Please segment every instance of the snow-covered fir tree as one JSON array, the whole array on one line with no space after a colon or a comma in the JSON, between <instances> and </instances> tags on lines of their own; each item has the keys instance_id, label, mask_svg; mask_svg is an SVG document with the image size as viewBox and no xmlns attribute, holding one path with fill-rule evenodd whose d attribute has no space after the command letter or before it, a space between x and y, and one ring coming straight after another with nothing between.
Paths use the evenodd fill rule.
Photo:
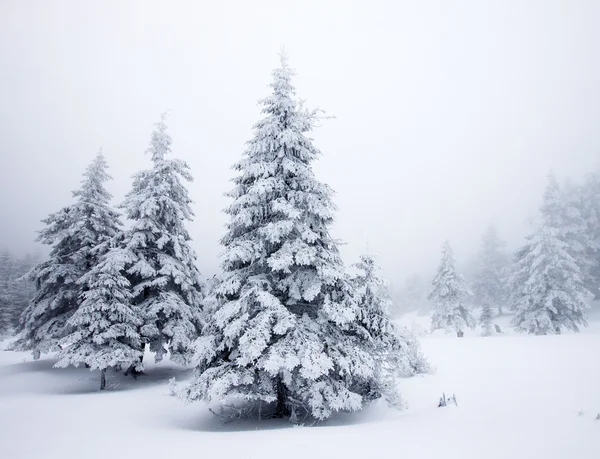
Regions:
<instances>
[{"instance_id":1,"label":"snow-covered fir tree","mask_svg":"<svg viewBox=\"0 0 600 459\"><path fill-rule=\"evenodd\" d=\"M484 303L481 309L480 323L482 330L482 336L490 336L493 332L492 315L492 311L491 307L489 303Z\"/></svg>"},{"instance_id":2,"label":"snow-covered fir tree","mask_svg":"<svg viewBox=\"0 0 600 459\"><path fill-rule=\"evenodd\" d=\"M596 298L600 298L600 171L595 171L587 176L583 184L580 188L576 202L578 206L585 225L583 233L584 237L584 247L586 260L587 274L585 280L586 286Z\"/></svg>"},{"instance_id":3,"label":"snow-covered fir tree","mask_svg":"<svg viewBox=\"0 0 600 459\"><path fill-rule=\"evenodd\" d=\"M15 266L11 289L12 293L12 314L11 321L13 331L20 332L21 325L19 319L28 306L32 298L35 291L35 287L28 273L40 262L40 256L28 254L23 257L15 259Z\"/></svg>"},{"instance_id":4,"label":"snow-covered fir tree","mask_svg":"<svg viewBox=\"0 0 600 459\"><path fill-rule=\"evenodd\" d=\"M105 188L104 183L111 178L106 171L108 166L101 150L85 172L80 189L73 192L76 202L51 215L43 221L48 226L41 231L37 240L52 247L49 259L37 265L30 273L35 285L35 292L30 304L22 316L22 334L12 347L19 350L31 350L36 359L42 353L59 350L58 343L71 332L67 322L82 302L82 294L87 287L78 281L84 274L96 265L101 254L97 252L97 247L114 237L119 229L118 213L111 208L109 203L111 196Z\"/></svg>"},{"instance_id":5,"label":"snow-covered fir tree","mask_svg":"<svg viewBox=\"0 0 600 459\"><path fill-rule=\"evenodd\" d=\"M13 302L13 294L12 283L14 266L12 255L7 251L2 251L0 254L0 337L8 335L12 330Z\"/></svg>"},{"instance_id":6,"label":"snow-covered fir tree","mask_svg":"<svg viewBox=\"0 0 600 459\"><path fill-rule=\"evenodd\" d=\"M422 277L417 274L414 274L406 279L403 291L399 301L405 304L398 306L404 311L416 311L420 314L428 314L431 310L431 305L428 299L428 284Z\"/></svg>"},{"instance_id":7,"label":"snow-covered fir tree","mask_svg":"<svg viewBox=\"0 0 600 459\"><path fill-rule=\"evenodd\" d=\"M482 307L487 305L498 310L498 314L502 314L502 309L508 299L508 292L506 283L508 262L508 258L503 251L504 242L498 238L496 230L494 226L490 226L484 233L482 239L481 248L478 254L474 276L473 288L477 303Z\"/></svg>"},{"instance_id":8,"label":"snow-covered fir tree","mask_svg":"<svg viewBox=\"0 0 600 459\"><path fill-rule=\"evenodd\" d=\"M294 420L303 413L319 420L327 419L334 411L359 409L381 386L377 376L377 357L370 352L372 338L359 319L361 311L352 296L352 290L339 255L338 245L328 233L335 213L330 188L316 180L310 163L320 154L307 135L317 122L316 112L306 112L296 101L292 78L293 73L283 56L281 66L273 72L272 94L261 101L265 117L255 125L253 139L249 142L243 158L233 168L240 174L234 179L235 187L229 194L233 201L226 211L230 218L222 243L225 248L222 276L212 296L206 303L208 323L196 347L197 369L191 383L180 392L189 400L213 400L248 413L257 410L259 416L289 417Z\"/></svg>"},{"instance_id":9,"label":"snow-covered fir tree","mask_svg":"<svg viewBox=\"0 0 600 459\"><path fill-rule=\"evenodd\" d=\"M172 140L168 134L164 113L152 134L150 145L147 151L151 156L152 167L134 176L133 185L122 206L128 219L132 221L131 229L127 230L121 245L129 251L129 261L125 266L132 289L132 302L140 311L143 322L140 332L143 345L148 344L151 351L155 353L155 360L160 361L168 351L172 360L185 364L189 355L189 346L198 335L201 327L201 305L203 288L196 262L196 255L190 244L191 238L185 226L186 222L192 220L194 215L190 206L191 200L184 181L193 181L188 165L184 161L170 157Z\"/></svg>"},{"instance_id":10,"label":"snow-covered fir tree","mask_svg":"<svg viewBox=\"0 0 600 459\"><path fill-rule=\"evenodd\" d=\"M380 292L387 282L379 275L380 269L372 255L362 255L359 262L353 265L354 271L352 278L355 298L359 307L359 313L357 320L361 324L361 328L369 334L368 344L371 348L370 352L377 357L377 363L378 381L385 385L374 391L378 394L382 394L390 401L399 400L398 388L396 382L396 377L405 377L428 372L430 368L421 351L418 341L408 329L399 326L390 320L389 313L392 306L392 301Z\"/></svg>"},{"instance_id":11,"label":"snow-covered fir tree","mask_svg":"<svg viewBox=\"0 0 600 459\"><path fill-rule=\"evenodd\" d=\"M12 314L10 298L5 290L0 290L0 338L1 338L9 334L12 330L12 321L11 323Z\"/></svg>"},{"instance_id":12,"label":"snow-covered fir tree","mask_svg":"<svg viewBox=\"0 0 600 459\"><path fill-rule=\"evenodd\" d=\"M578 331L580 326L587 326L585 311L588 307L586 299L590 294L584 286L580 268L569 252L569 245L561 239L562 230L550 226L542 225L538 230L528 237L525 245L517 252L515 265L510 279L511 297L516 313L513 323L519 331L538 334L560 333L563 328Z\"/></svg>"},{"instance_id":13,"label":"snow-covered fir tree","mask_svg":"<svg viewBox=\"0 0 600 459\"><path fill-rule=\"evenodd\" d=\"M59 354L59 359L54 367L78 366L83 363L92 370L101 370L100 390L105 389L106 381L105 374L107 369L113 368L117 369L126 368L139 362L142 355L141 337L139 331L143 323L138 308L131 303L131 294L129 281L125 276L125 266L131 263L129 250L116 246L110 251L103 247L99 247L105 254L98 264L85 274L78 282L87 288L83 293L83 302L67 322L73 332L62 340L63 349Z\"/></svg>"},{"instance_id":14,"label":"snow-covered fir tree","mask_svg":"<svg viewBox=\"0 0 600 459\"><path fill-rule=\"evenodd\" d=\"M465 328L473 328L476 323L468 307L465 303L465 299L472 293L467 286L463 275L458 272L451 247L447 240L443 245L441 262L438 268L436 276L432 282L433 288L429 296L433 304L432 325L432 331L439 329L454 330L458 337L462 337L464 333Z\"/></svg>"},{"instance_id":15,"label":"snow-covered fir tree","mask_svg":"<svg viewBox=\"0 0 600 459\"><path fill-rule=\"evenodd\" d=\"M0 252L0 335L12 334L18 330L19 326L19 318L21 314L27 306L32 294L32 283L22 277L34 266L33 258L29 255L22 258L17 258L7 251Z\"/></svg>"},{"instance_id":16,"label":"snow-covered fir tree","mask_svg":"<svg viewBox=\"0 0 600 459\"><path fill-rule=\"evenodd\" d=\"M542 225L554 229L554 234L565 244L565 248L582 269L582 276L586 276L588 271L587 260L585 256L585 223L577 203L578 198L575 187L571 186L561 187L554 175L548 174L548 182L543 197L543 202L540 208L542 220Z\"/></svg>"}]
</instances>

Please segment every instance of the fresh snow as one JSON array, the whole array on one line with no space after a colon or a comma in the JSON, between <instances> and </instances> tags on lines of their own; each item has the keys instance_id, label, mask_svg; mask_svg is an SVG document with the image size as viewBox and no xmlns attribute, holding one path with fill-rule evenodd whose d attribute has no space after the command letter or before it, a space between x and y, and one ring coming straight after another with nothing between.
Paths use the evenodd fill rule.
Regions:
<instances>
[{"instance_id":1,"label":"fresh snow","mask_svg":"<svg viewBox=\"0 0 600 459\"><path fill-rule=\"evenodd\" d=\"M147 363L146 374L135 379L107 371L107 391L98 391L98 373L82 368L55 369L52 356L33 362L29 353L0 351L0 458L21 459L52 459L126 457L131 454L145 458L183 457L262 458L276 454L289 458L434 458L489 459L493 458L596 459L600 456L600 422L594 419L600 411L600 314L594 309L590 314L590 325L579 333L543 336L517 334L509 326L510 315L495 319L505 334L481 338L479 329L467 330L463 339L439 330L421 338L422 349L436 369L434 374L412 377L401 382L402 395L409 408L398 412L381 402L361 412L335 415L330 421L314 426L295 427L284 421L241 421L224 425L200 403L185 404L170 394L169 378L186 378L190 373L172 362ZM402 316L400 322L414 328L429 328L429 316ZM436 407L442 392L456 395L458 406Z\"/></svg>"}]
</instances>

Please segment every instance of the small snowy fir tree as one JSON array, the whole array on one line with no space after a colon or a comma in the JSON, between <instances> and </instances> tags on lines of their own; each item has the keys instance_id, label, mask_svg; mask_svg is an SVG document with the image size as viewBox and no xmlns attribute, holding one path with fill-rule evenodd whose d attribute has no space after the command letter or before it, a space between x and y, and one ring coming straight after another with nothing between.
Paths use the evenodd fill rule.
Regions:
<instances>
[{"instance_id":1,"label":"small snowy fir tree","mask_svg":"<svg viewBox=\"0 0 600 459\"><path fill-rule=\"evenodd\" d=\"M528 237L525 246L517 252L515 265L510 281L512 294L511 299L517 312L513 322L517 330L542 335L550 333L560 333L562 328L578 331L580 326L587 326L585 311L588 307L586 299L590 294L584 286L579 267L569 252L569 245L560 238L561 230L543 225L533 234Z\"/></svg>"},{"instance_id":2,"label":"small snowy fir tree","mask_svg":"<svg viewBox=\"0 0 600 459\"><path fill-rule=\"evenodd\" d=\"M502 307L507 303L508 292L506 282L506 271L508 264L508 259L502 250L504 242L499 239L494 226L490 226L483 235L481 249L478 256L477 267L475 274L473 287L477 302L483 307L487 305L488 307L497 309L499 314L503 313Z\"/></svg>"},{"instance_id":3,"label":"small snowy fir tree","mask_svg":"<svg viewBox=\"0 0 600 459\"><path fill-rule=\"evenodd\" d=\"M360 325L360 329L368 333L367 345L370 353L376 356L378 380L383 386L376 388L371 388L376 395L383 394L390 403L395 404L401 399L397 391L397 377L405 377L429 371L429 365L421 352L419 343L410 331L395 324L388 315L392 302L380 293L386 282L379 275L379 268L375 262L374 257L369 255L362 255L359 262L353 266L355 272L352 278L355 295L359 308L359 314L357 320Z\"/></svg>"},{"instance_id":4,"label":"small snowy fir tree","mask_svg":"<svg viewBox=\"0 0 600 459\"><path fill-rule=\"evenodd\" d=\"M105 375L106 369L114 368L119 369L138 364L142 355L139 331L142 322L138 309L131 304L130 284L124 274L124 268L129 262L129 251L118 247L108 251L101 249L107 253L100 262L80 279L79 283L86 286L86 290L83 294L83 302L70 318L67 324L75 331L61 341L63 349L59 354L55 367L77 366L83 363L92 370L101 370L100 390L105 389L106 381Z\"/></svg>"},{"instance_id":5,"label":"small snowy fir tree","mask_svg":"<svg viewBox=\"0 0 600 459\"><path fill-rule=\"evenodd\" d=\"M429 296L433 304L432 325L432 331L439 329L443 329L448 330L452 329L456 332L458 337L462 337L464 333L465 328L474 328L475 321L465 302L465 298L472 294L467 286L464 278L457 270L456 265L450 245L446 240L442 250L442 259L436 275L432 283L433 289Z\"/></svg>"},{"instance_id":6,"label":"small snowy fir tree","mask_svg":"<svg viewBox=\"0 0 600 459\"><path fill-rule=\"evenodd\" d=\"M492 310L488 302L482 306L480 318L480 324L482 328L482 336L489 336L493 333L492 314Z\"/></svg>"},{"instance_id":7,"label":"small snowy fir tree","mask_svg":"<svg viewBox=\"0 0 600 459\"><path fill-rule=\"evenodd\" d=\"M330 188L316 180L310 163L320 154L307 135L317 122L316 112L306 112L296 101L291 80L293 73L282 56L282 66L273 72L272 94L262 101L264 118L255 125L254 138L249 142L243 158L234 167L240 174L234 179L235 187L228 195L234 200L225 212L231 217L222 243L225 247L222 276L206 305L209 322L196 346L197 369L191 383L180 392L188 400L212 400L220 403L225 412L249 415L286 417L293 421L303 414L322 421L340 410L358 410L371 395L370 388L381 387L376 374L376 358L368 350L369 334L358 321L360 311L352 297L352 290L339 255L338 244L328 235L334 212Z\"/></svg>"},{"instance_id":8,"label":"small snowy fir tree","mask_svg":"<svg viewBox=\"0 0 600 459\"><path fill-rule=\"evenodd\" d=\"M94 267L101 255L96 248L115 236L119 228L118 213L109 206L111 196L104 187L104 183L111 178L106 171L108 167L101 150L85 172L81 188L73 193L77 202L51 215L44 221L48 227L40 232L38 240L53 247L48 260L37 265L30 273L35 285L35 292L30 304L22 316L22 336L13 344L13 349L33 351L34 358L39 358L40 354L59 350L58 342L71 332L67 322L80 305L86 286L78 282L81 276Z\"/></svg>"},{"instance_id":9,"label":"small snowy fir tree","mask_svg":"<svg viewBox=\"0 0 600 459\"><path fill-rule=\"evenodd\" d=\"M191 239L184 222L192 220L191 200L183 181L193 181L188 165L182 160L170 158L172 138L168 136L164 113L154 130L147 153L151 156L152 168L138 173L134 178L132 190L128 194L123 205L126 215L132 222L121 245L130 252L128 256L130 262L125 266L132 289L132 302L141 312L143 323L141 330L142 344L148 344L150 351L154 352L156 361L160 361L168 351L171 359L179 363L187 363L189 346L198 335L201 325L201 305L203 288L196 262L196 255L191 246Z\"/></svg>"}]
</instances>

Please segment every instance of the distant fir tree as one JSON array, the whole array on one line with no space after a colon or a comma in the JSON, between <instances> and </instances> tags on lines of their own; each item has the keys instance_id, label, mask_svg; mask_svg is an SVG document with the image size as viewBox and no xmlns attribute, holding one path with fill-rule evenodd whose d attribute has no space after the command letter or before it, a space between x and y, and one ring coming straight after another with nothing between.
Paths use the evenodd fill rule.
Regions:
<instances>
[{"instance_id":1,"label":"distant fir tree","mask_svg":"<svg viewBox=\"0 0 600 459\"><path fill-rule=\"evenodd\" d=\"M490 336L493 332L492 316L492 312L491 307L489 303L485 303L482 307L480 318L480 324L482 328L482 336Z\"/></svg>"},{"instance_id":2,"label":"distant fir tree","mask_svg":"<svg viewBox=\"0 0 600 459\"><path fill-rule=\"evenodd\" d=\"M548 174L548 182L543 197L543 202L540 208L543 226L554 229L554 233L565 245L564 247L579 266L584 280L589 270L588 260L585 255L586 242L585 223L578 204L578 197L575 187L561 187L555 177L551 174Z\"/></svg>"},{"instance_id":3,"label":"distant fir tree","mask_svg":"<svg viewBox=\"0 0 600 459\"><path fill-rule=\"evenodd\" d=\"M580 268L569 252L569 245L561 239L562 231L553 227L542 225L538 230L528 237L525 245L517 252L515 266L510 280L511 300L517 313L513 320L517 330L540 335L551 333L560 333L562 329L569 329L578 332L580 326L588 326L584 310L588 308L586 297L590 294L584 286Z\"/></svg>"},{"instance_id":4,"label":"distant fir tree","mask_svg":"<svg viewBox=\"0 0 600 459\"><path fill-rule=\"evenodd\" d=\"M11 321L12 327L15 332L21 332L20 317L28 306L35 292L35 286L29 275L30 271L41 261L39 255L34 255L28 254L23 257L15 259L15 264L14 275L12 281L12 314Z\"/></svg>"},{"instance_id":5,"label":"distant fir tree","mask_svg":"<svg viewBox=\"0 0 600 459\"><path fill-rule=\"evenodd\" d=\"M55 367L78 366L83 363L92 370L101 370L100 390L106 389L106 370L112 368L119 370L139 363L142 356L142 348L139 330L143 323L139 309L131 304L130 284L124 274L125 266L130 263L130 251L117 247L109 251L106 247L99 249L106 253L98 264L88 272L79 280L79 284L86 287L81 304L67 322L73 332L62 340L63 349L59 354Z\"/></svg>"},{"instance_id":6,"label":"distant fir tree","mask_svg":"<svg viewBox=\"0 0 600 459\"><path fill-rule=\"evenodd\" d=\"M586 287L590 290L596 299L600 298L600 171L597 170L586 177L584 183L579 189L576 201L584 223L584 247L587 271L585 278Z\"/></svg>"},{"instance_id":7,"label":"distant fir tree","mask_svg":"<svg viewBox=\"0 0 600 459\"><path fill-rule=\"evenodd\" d=\"M12 331L12 325L11 321L12 313L10 299L5 290L0 290L0 339L5 336L9 335Z\"/></svg>"},{"instance_id":8,"label":"distant fir tree","mask_svg":"<svg viewBox=\"0 0 600 459\"><path fill-rule=\"evenodd\" d=\"M76 202L51 215L43 221L48 226L39 234L38 241L52 246L50 258L34 267L30 273L35 285L35 292L30 304L22 315L22 334L11 348L19 350L31 350L36 360L43 353L59 350L58 342L71 332L68 321L82 302L82 294L88 288L79 282L80 278L97 264L101 255L96 248L114 237L119 229L118 213L111 208L109 203L111 196L104 187L104 183L111 178L106 171L108 167L104 155L100 151L85 172L81 188L73 193Z\"/></svg>"},{"instance_id":9,"label":"distant fir tree","mask_svg":"<svg viewBox=\"0 0 600 459\"><path fill-rule=\"evenodd\" d=\"M447 240L443 245L441 262L436 275L432 283L433 289L429 296L433 304L432 327L432 331L439 329L454 329L458 337L463 337L465 328L474 328L475 321L465 302L465 298L472 294L466 284L464 277L457 270L451 247Z\"/></svg>"},{"instance_id":10,"label":"distant fir tree","mask_svg":"<svg viewBox=\"0 0 600 459\"><path fill-rule=\"evenodd\" d=\"M405 311L416 311L420 314L428 314L431 310L431 305L428 299L428 284L417 274L414 275L406 279L401 301L406 304L401 308Z\"/></svg>"},{"instance_id":11,"label":"distant fir tree","mask_svg":"<svg viewBox=\"0 0 600 459\"><path fill-rule=\"evenodd\" d=\"M390 320L389 311L392 306L391 300L380 292L387 282L379 275L380 269L372 255L362 255L359 262L353 265L355 273L352 278L354 293L359 309L357 320L360 324L360 329L368 333L366 344L370 353L376 357L377 381L382 387L370 388L378 397L381 393L391 404L397 404L400 399L397 383L397 377L406 377L429 372L430 368L421 351L418 341L411 332Z\"/></svg>"},{"instance_id":12,"label":"distant fir tree","mask_svg":"<svg viewBox=\"0 0 600 459\"><path fill-rule=\"evenodd\" d=\"M12 283L14 267L14 262L11 254L7 251L2 251L0 254L0 338L8 335L12 332L13 326L12 321L13 313L14 291L13 293Z\"/></svg>"},{"instance_id":13,"label":"distant fir tree","mask_svg":"<svg viewBox=\"0 0 600 459\"><path fill-rule=\"evenodd\" d=\"M130 229L126 231L121 245L129 251L128 262L125 267L132 290L132 303L140 312L143 322L140 330L142 345L148 344L157 361L161 361L166 353L170 351L170 359L180 363L187 363L190 344L197 338L202 324L201 309L203 286L196 263L196 255L191 246L191 238L185 226L185 221L191 221L194 215L190 206L191 200L183 181L193 181L188 164L181 160L170 158L172 140L168 134L164 113L152 134L150 145L147 151L151 156L152 167L135 175L132 188L121 207L132 224Z\"/></svg>"},{"instance_id":14,"label":"distant fir tree","mask_svg":"<svg viewBox=\"0 0 600 459\"><path fill-rule=\"evenodd\" d=\"M32 256L28 256L21 258L17 258L7 251L0 252L0 336L3 335L13 334L19 330L19 318L21 314L27 306L32 295L32 283L27 279L22 278L33 266L34 262Z\"/></svg>"},{"instance_id":15,"label":"distant fir tree","mask_svg":"<svg viewBox=\"0 0 600 459\"><path fill-rule=\"evenodd\" d=\"M508 300L508 292L506 283L508 263L509 264L508 258L503 251L504 243L498 238L495 226L491 226L483 233L481 248L477 258L473 287L477 303L483 307L487 305L498 310L499 315L503 313L502 309Z\"/></svg>"},{"instance_id":16,"label":"distant fir tree","mask_svg":"<svg viewBox=\"0 0 600 459\"><path fill-rule=\"evenodd\" d=\"M307 112L298 105L292 83L293 72L282 56L281 67L273 71L272 94L261 101L265 117L255 125L253 139L249 142L243 158L233 167L239 174L234 180L235 188L228 194L234 201L226 210L230 218L222 243L225 248L223 274L206 306L209 321L196 347L197 370L191 382L180 394L189 400L211 400L220 402L226 413L236 410L245 415L288 417L293 421L303 414L319 420L327 419L333 412L358 410L380 386L376 373L376 357L367 350L372 339L360 319L361 311L352 296L352 288L345 274L337 244L328 233L335 213L330 188L316 180L310 163L320 154L307 135L317 122L316 112Z\"/></svg>"}]
</instances>

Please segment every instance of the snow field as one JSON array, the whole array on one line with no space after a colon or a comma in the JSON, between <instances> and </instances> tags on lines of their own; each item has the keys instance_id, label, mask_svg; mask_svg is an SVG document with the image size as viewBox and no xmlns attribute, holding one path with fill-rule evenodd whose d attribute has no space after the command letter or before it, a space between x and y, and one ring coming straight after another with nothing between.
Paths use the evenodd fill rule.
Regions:
<instances>
[{"instance_id":1,"label":"snow field","mask_svg":"<svg viewBox=\"0 0 600 459\"><path fill-rule=\"evenodd\" d=\"M274 454L292 458L472 458L492 458L597 459L600 455L600 422L594 419L600 409L600 320L590 321L590 327L579 334L536 336L516 334L506 325L508 318L501 318L504 335L482 338L477 331L468 331L463 339L439 332L421 338L422 348L436 369L434 375L422 375L402 381L402 392L408 408L399 412L378 403L361 412L338 415L328 422L312 427L294 427L283 421L245 421L223 425L202 403L185 404L169 394L169 378L188 378L189 371L172 363L148 364L147 373L136 380L109 371L106 392L97 391L99 374L83 368L53 369L53 358L33 362L28 353L0 352L0 458L23 459L52 459L124 457L133 454L146 458L195 456L229 458L260 458ZM459 407L436 408L442 392L455 393ZM425 327L428 317L405 317L402 322L420 321Z\"/></svg>"}]
</instances>

